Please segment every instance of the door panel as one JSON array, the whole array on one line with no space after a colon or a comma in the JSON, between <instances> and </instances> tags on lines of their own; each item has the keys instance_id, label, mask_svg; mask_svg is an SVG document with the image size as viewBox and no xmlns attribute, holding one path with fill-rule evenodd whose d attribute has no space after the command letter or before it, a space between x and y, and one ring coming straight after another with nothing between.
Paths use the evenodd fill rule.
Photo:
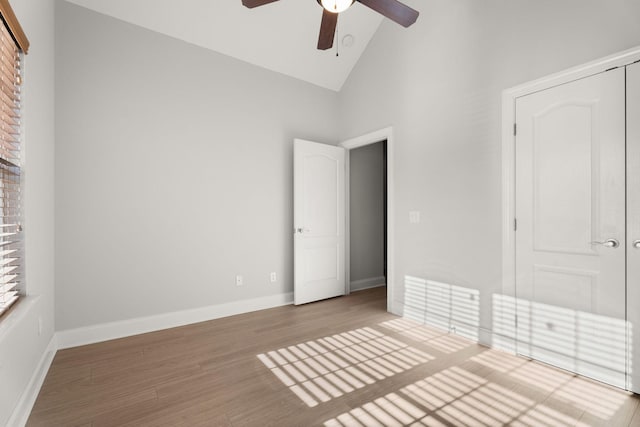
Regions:
<instances>
[{"instance_id":1,"label":"door panel","mask_svg":"<svg viewBox=\"0 0 640 427\"><path fill-rule=\"evenodd\" d=\"M533 234L535 251L560 252L571 254L594 254L594 248L588 243L593 240L594 228L598 222L597 213L598 186L594 186L591 181L593 160L593 154L599 150L599 140L591 135L596 105L595 101L585 103L570 100L554 105L533 116L533 158L532 170L534 197L534 221ZM571 170L567 170L567 159L570 159Z\"/></svg>"},{"instance_id":2,"label":"door panel","mask_svg":"<svg viewBox=\"0 0 640 427\"><path fill-rule=\"evenodd\" d=\"M304 203L303 224L317 235L334 235L338 234L339 219L336 215L338 214L338 201L336 197L339 175L339 159L328 157L323 154L306 154L303 159L304 163L303 193L310 197L303 197Z\"/></svg>"},{"instance_id":3,"label":"door panel","mask_svg":"<svg viewBox=\"0 0 640 427\"><path fill-rule=\"evenodd\" d=\"M640 240L640 62L627 67L627 210L627 230L628 234L627 247L627 284L628 324L630 339L629 389L640 394L640 276L640 248L636 248L634 243Z\"/></svg>"},{"instance_id":4,"label":"door panel","mask_svg":"<svg viewBox=\"0 0 640 427\"><path fill-rule=\"evenodd\" d=\"M517 135L516 140L516 214L518 225L516 236L516 276L518 353L621 387L625 385L626 342L625 305L625 69L618 69L519 98L516 102ZM603 242L608 239L617 239L619 247L610 247L592 242Z\"/></svg>"},{"instance_id":5,"label":"door panel","mask_svg":"<svg viewBox=\"0 0 640 427\"><path fill-rule=\"evenodd\" d=\"M345 294L345 169L344 148L295 139L294 145L294 299L297 305Z\"/></svg>"}]
</instances>

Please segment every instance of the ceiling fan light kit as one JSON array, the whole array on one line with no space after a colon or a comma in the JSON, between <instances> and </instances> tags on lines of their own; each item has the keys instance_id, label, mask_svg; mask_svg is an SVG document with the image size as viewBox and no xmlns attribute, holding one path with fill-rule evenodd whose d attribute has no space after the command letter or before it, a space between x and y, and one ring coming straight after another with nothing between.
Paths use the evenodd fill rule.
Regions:
<instances>
[{"instance_id":1,"label":"ceiling fan light kit","mask_svg":"<svg viewBox=\"0 0 640 427\"><path fill-rule=\"evenodd\" d=\"M346 10L353 4L355 0L317 0L320 5L326 10L333 13L340 13Z\"/></svg>"},{"instance_id":2,"label":"ceiling fan light kit","mask_svg":"<svg viewBox=\"0 0 640 427\"><path fill-rule=\"evenodd\" d=\"M336 30L338 14L345 11L356 1L379 13L404 27L408 27L414 23L418 19L419 12L404 4L397 0L316 0L323 8L323 12L319 37L317 48L320 50L326 50L332 47ZM261 6L277 1L278 0L242 0L242 4L249 8Z\"/></svg>"}]
</instances>

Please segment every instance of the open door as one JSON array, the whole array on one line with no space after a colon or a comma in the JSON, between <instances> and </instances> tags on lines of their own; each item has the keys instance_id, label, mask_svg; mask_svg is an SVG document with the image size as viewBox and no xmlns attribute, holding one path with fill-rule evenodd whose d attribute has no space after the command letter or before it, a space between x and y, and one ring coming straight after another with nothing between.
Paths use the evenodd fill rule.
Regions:
<instances>
[{"instance_id":1,"label":"open door","mask_svg":"<svg viewBox=\"0 0 640 427\"><path fill-rule=\"evenodd\" d=\"M344 148L295 139L294 144L294 301L296 305L312 302L345 294L345 152Z\"/></svg>"}]
</instances>

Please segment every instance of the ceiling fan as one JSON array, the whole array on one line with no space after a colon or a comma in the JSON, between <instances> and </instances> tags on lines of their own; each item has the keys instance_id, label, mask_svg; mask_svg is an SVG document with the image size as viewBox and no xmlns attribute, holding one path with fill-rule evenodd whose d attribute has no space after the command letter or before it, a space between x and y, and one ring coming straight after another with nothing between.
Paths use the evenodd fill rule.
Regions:
<instances>
[{"instance_id":1,"label":"ceiling fan","mask_svg":"<svg viewBox=\"0 0 640 427\"><path fill-rule=\"evenodd\" d=\"M327 50L333 46L334 36L337 24L338 14L346 10L356 1L370 8L404 27L408 27L414 23L417 19L419 12L402 3L397 0L316 0L323 8L323 12L317 49L322 50ZM242 0L242 4L248 8L252 8L268 4L278 0Z\"/></svg>"}]
</instances>

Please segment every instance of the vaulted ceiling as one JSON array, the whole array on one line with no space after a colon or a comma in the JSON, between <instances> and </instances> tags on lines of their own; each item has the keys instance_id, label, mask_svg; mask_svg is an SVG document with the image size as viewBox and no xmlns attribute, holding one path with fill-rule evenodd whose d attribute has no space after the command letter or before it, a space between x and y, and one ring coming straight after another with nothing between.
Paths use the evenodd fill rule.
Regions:
<instances>
[{"instance_id":1,"label":"vaulted ceiling","mask_svg":"<svg viewBox=\"0 0 640 427\"><path fill-rule=\"evenodd\" d=\"M241 0L185 0L178 2L174 0L66 0L76 4L110 16L256 65L336 91L340 89L382 21L382 16L357 2L348 10L339 15L337 35L333 50L321 51L316 49L322 13L322 9L316 0L282 0L250 10L241 4ZM340 55L336 57L336 46Z\"/></svg>"}]
</instances>

